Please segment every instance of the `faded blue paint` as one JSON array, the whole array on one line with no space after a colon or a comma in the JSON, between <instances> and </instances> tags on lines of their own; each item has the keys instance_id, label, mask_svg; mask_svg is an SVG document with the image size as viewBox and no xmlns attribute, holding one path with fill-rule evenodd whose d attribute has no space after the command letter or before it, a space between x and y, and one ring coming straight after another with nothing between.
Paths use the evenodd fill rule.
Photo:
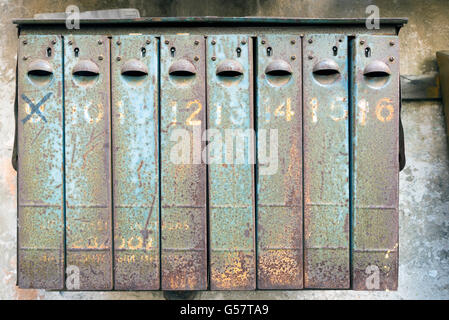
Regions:
<instances>
[{"instance_id":1,"label":"faded blue paint","mask_svg":"<svg viewBox=\"0 0 449 320\"><path fill-rule=\"evenodd\" d=\"M110 145L110 45L109 40L106 36L82 35L71 35L64 38L65 54L65 114L66 170L66 187L67 195L66 199L67 265L72 265L78 267L80 271L80 290L109 290L113 288L112 277L112 229ZM88 60L97 65L100 71L98 77L76 76L72 74L74 68L81 60ZM75 48L79 49L77 58Z\"/></svg>"},{"instance_id":2,"label":"faded blue paint","mask_svg":"<svg viewBox=\"0 0 449 320\"><path fill-rule=\"evenodd\" d=\"M350 234L349 215L349 158L348 79L348 43L345 35L326 35L310 34L303 38L304 58L303 62L304 118L304 256L305 288L345 289L350 287L349 269L350 257L349 238ZM326 60L329 67L335 63L338 73L323 71L322 75L314 71L318 64Z\"/></svg>"},{"instance_id":3,"label":"faded blue paint","mask_svg":"<svg viewBox=\"0 0 449 320\"><path fill-rule=\"evenodd\" d=\"M381 36L359 35L352 42L353 57L352 84L353 99L352 103L353 123L352 133L353 137L353 186L354 191L353 222L353 276L354 290L396 290L398 282L398 190L399 168L399 147L398 143L399 131L399 41L397 36ZM391 75L387 77L380 77L371 78L364 76L364 69L374 61L384 63L391 70ZM378 270L379 286L366 286L372 281L366 281L369 276ZM370 47L370 54L365 53Z\"/></svg>"},{"instance_id":4,"label":"faded blue paint","mask_svg":"<svg viewBox=\"0 0 449 320\"><path fill-rule=\"evenodd\" d=\"M60 290L64 288L64 221L63 198L63 74L62 41L60 36L21 36L19 45L18 94L18 148L19 152L18 163L18 285L22 288L34 288L54 290ZM38 59L48 62L52 70L52 75L36 75L28 74L30 65ZM47 48L51 48L51 56L47 52ZM43 96L49 97L46 101Z\"/></svg>"},{"instance_id":5,"label":"faded blue paint","mask_svg":"<svg viewBox=\"0 0 449 320\"><path fill-rule=\"evenodd\" d=\"M262 35L258 38L257 69L257 91L256 95L258 140L258 157L257 202L258 254L257 265L259 289L299 289L303 288L302 213L302 83L301 39L299 35ZM277 152L273 156L274 161L270 161L266 164L261 162L271 153L270 130L277 130L278 141L271 141L277 144ZM282 65L289 66L292 74L280 74L282 70ZM265 143L261 146L261 134L265 135ZM265 72L271 69L275 68L274 74Z\"/></svg>"},{"instance_id":6,"label":"faded blue paint","mask_svg":"<svg viewBox=\"0 0 449 320\"><path fill-rule=\"evenodd\" d=\"M112 141L114 212L114 232L115 290L156 290L160 288L159 265L160 261L159 242L159 181L158 170L159 166L158 145L158 41L154 36L140 35L112 37L111 43L112 83ZM131 61L140 61L148 70L148 74L122 75L122 67Z\"/></svg>"},{"instance_id":7,"label":"faded blue paint","mask_svg":"<svg viewBox=\"0 0 449 320\"><path fill-rule=\"evenodd\" d=\"M209 163L210 244L210 278L212 290L248 290L256 288L255 273L255 222L254 167L249 160L248 151L254 156L254 148L249 149L249 144L245 143L244 147L238 144L236 150L243 151L245 156L243 164L235 164L231 163L223 164ZM210 35L207 40L208 128L218 129L225 142L226 129L239 129L244 130L253 128L252 73L252 41L247 35ZM243 75L229 79L216 74L218 65L226 60L231 60L243 67ZM225 153L225 143L220 151L224 159ZM239 47L241 51L239 57L237 51Z\"/></svg>"}]
</instances>

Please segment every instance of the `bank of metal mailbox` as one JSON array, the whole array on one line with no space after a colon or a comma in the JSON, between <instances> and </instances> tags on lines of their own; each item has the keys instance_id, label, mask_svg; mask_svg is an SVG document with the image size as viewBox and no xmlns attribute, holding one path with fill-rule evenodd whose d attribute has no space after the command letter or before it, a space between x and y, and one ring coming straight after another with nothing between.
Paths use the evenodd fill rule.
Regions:
<instances>
[{"instance_id":1,"label":"bank of metal mailbox","mask_svg":"<svg viewBox=\"0 0 449 320\"><path fill-rule=\"evenodd\" d=\"M190 18L145 18L136 20L81 21L81 30L67 30L63 21L20 20L19 27L17 117L18 181L18 285L22 288L38 288L56 290L237 290L325 288L329 289L396 290L398 271L399 73L399 44L397 34L405 19L381 20L381 29L366 30L364 19ZM246 156L236 159L216 141L236 132L250 133L234 148ZM230 163L219 160L231 156ZM180 150L183 156L172 157Z\"/></svg>"}]
</instances>

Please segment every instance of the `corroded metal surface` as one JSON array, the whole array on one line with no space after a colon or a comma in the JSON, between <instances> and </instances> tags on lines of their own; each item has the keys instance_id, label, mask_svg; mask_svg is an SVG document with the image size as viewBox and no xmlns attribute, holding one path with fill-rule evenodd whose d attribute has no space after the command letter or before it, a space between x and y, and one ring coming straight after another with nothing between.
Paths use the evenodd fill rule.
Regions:
<instances>
[{"instance_id":1,"label":"corroded metal surface","mask_svg":"<svg viewBox=\"0 0 449 320\"><path fill-rule=\"evenodd\" d=\"M304 55L303 63L304 113L304 274L305 288L350 288L349 247L350 224L349 217L349 131L348 108L348 44L345 35L308 35L303 39Z\"/></svg>"},{"instance_id":2,"label":"corroded metal surface","mask_svg":"<svg viewBox=\"0 0 449 320\"><path fill-rule=\"evenodd\" d=\"M113 288L112 277L112 259L111 190L110 115L110 46L109 39L104 36L89 36L78 35L64 37L65 53L65 114L66 158L66 229L67 265L77 267L80 271L80 290L109 290ZM87 60L98 65L99 75L83 71L78 75L72 73L78 63Z\"/></svg>"},{"instance_id":3,"label":"corroded metal surface","mask_svg":"<svg viewBox=\"0 0 449 320\"><path fill-rule=\"evenodd\" d=\"M161 71L161 189L161 252L162 290L203 290L207 289L206 174L206 165L202 162L201 155L204 144L201 139L202 134L206 127L205 70L205 61L204 36L173 35L161 37L160 61ZM169 69L175 62L185 60L195 67L196 72L192 74L191 69Z\"/></svg>"},{"instance_id":4,"label":"corroded metal surface","mask_svg":"<svg viewBox=\"0 0 449 320\"><path fill-rule=\"evenodd\" d=\"M397 37L360 35L355 38L352 44L354 69L352 77L353 107L353 154L354 188L353 235L353 285L355 290L396 290L398 277L398 185L399 165L398 161L399 113L399 41ZM370 75L364 75L364 70L371 69L370 64L379 65L379 61L386 64L391 71L390 75L382 68Z\"/></svg>"},{"instance_id":5,"label":"corroded metal surface","mask_svg":"<svg viewBox=\"0 0 449 320\"><path fill-rule=\"evenodd\" d=\"M257 219L258 239L258 250L257 265L259 289L299 289L303 288L302 213L302 84L301 38L296 35L264 35L258 38L257 67L257 91L256 95L258 139ZM277 135L278 141L270 141L271 134Z\"/></svg>"},{"instance_id":6,"label":"corroded metal surface","mask_svg":"<svg viewBox=\"0 0 449 320\"><path fill-rule=\"evenodd\" d=\"M158 127L158 40L151 36L130 35L111 38L112 134L113 184L114 206L114 252L115 290L156 290L160 288L159 220L159 181L158 170L159 166Z\"/></svg>"},{"instance_id":7,"label":"corroded metal surface","mask_svg":"<svg viewBox=\"0 0 449 320\"><path fill-rule=\"evenodd\" d=\"M18 249L18 284L22 288L64 289L64 265L80 269L80 290L208 290L208 267L210 271L210 290L294 289L307 288L349 288L352 274L353 288L359 290L395 290L397 286L398 260L398 173L399 83L398 38L393 36L358 36L351 43L352 57L348 52L348 38L342 34L306 34L303 39L297 35L259 32L254 67L252 38L247 35L190 35L180 34L157 37L145 35L114 36L111 43L107 37L96 35L65 36L21 36L19 51L19 88L18 141L19 150ZM258 131L258 166L254 166L253 127L256 122ZM257 118L255 122L252 95L256 94ZM209 197L210 218L207 222L207 193ZM205 152L205 140L209 140L209 153ZM253 68L257 82L253 91ZM304 236L302 209L304 200ZM352 258L350 238L352 226ZM213 130L204 135L206 127Z\"/></svg>"},{"instance_id":8,"label":"corroded metal surface","mask_svg":"<svg viewBox=\"0 0 449 320\"><path fill-rule=\"evenodd\" d=\"M208 128L216 129L217 133L221 134L224 144L219 144L217 134L213 138L210 134L207 139L219 146L217 151L210 150L209 159L210 269L210 281L212 290L250 290L256 288L255 248L255 208L254 167L249 160L254 156L254 148L247 143L237 142L232 149L232 142L224 140L226 135L238 134L237 130L253 129L252 74L253 70L252 61L252 40L246 35L210 35L207 40L207 60ZM242 67L243 74L239 74L237 69L227 74L217 74L217 67L230 60ZM244 155L243 161L239 161L233 156L234 150Z\"/></svg>"},{"instance_id":9,"label":"corroded metal surface","mask_svg":"<svg viewBox=\"0 0 449 320\"><path fill-rule=\"evenodd\" d=\"M22 288L35 288L59 290L64 289L64 222L63 199L63 77L62 40L57 36L22 36L20 39L18 57L19 61L18 80L18 143L19 147L18 166L18 285Z\"/></svg>"}]
</instances>

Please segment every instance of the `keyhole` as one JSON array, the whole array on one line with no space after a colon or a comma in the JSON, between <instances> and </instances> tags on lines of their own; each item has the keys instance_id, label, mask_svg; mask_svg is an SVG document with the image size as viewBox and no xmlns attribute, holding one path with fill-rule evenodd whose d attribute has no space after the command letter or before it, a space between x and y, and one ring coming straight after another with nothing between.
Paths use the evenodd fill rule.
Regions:
<instances>
[{"instance_id":1,"label":"keyhole","mask_svg":"<svg viewBox=\"0 0 449 320\"><path fill-rule=\"evenodd\" d=\"M333 48L333 55L336 56L337 56L338 52L338 49L335 45Z\"/></svg>"},{"instance_id":2,"label":"keyhole","mask_svg":"<svg viewBox=\"0 0 449 320\"><path fill-rule=\"evenodd\" d=\"M74 49L75 57L79 57L79 50L80 52L79 48L76 48Z\"/></svg>"},{"instance_id":3,"label":"keyhole","mask_svg":"<svg viewBox=\"0 0 449 320\"><path fill-rule=\"evenodd\" d=\"M170 50L171 52L171 56L174 57L175 55L176 50L173 46Z\"/></svg>"},{"instance_id":4,"label":"keyhole","mask_svg":"<svg viewBox=\"0 0 449 320\"><path fill-rule=\"evenodd\" d=\"M52 49L50 48L51 47L47 48L47 57L51 57L52 53Z\"/></svg>"},{"instance_id":5,"label":"keyhole","mask_svg":"<svg viewBox=\"0 0 449 320\"><path fill-rule=\"evenodd\" d=\"M237 54L237 57L240 57L241 55L241 49L239 46L236 50Z\"/></svg>"},{"instance_id":6,"label":"keyhole","mask_svg":"<svg viewBox=\"0 0 449 320\"><path fill-rule=\"evenodd\" d=\"M142 57L145 57L146 55L146 48L143 47L141 50Z\"/></svg>"},{"instance_id":7,"label":"keyhole","mask_svg":"<svg viewBox=\"0 0 449 320\"><path fill-rule=\"evenodd\" d=\"M365 55L366 57L370 57L371 55L371 50L368 46L365 50Z\"/></svg>"},{"instance_id":8,"label":"keyhole","mask_svg":"<svg viewBox=\"0 0 449 320\"><path fill-rule=\"evenodd\" d=\"M271 56L272 52L272 48L270 47L268 47L267 50L267 56Z\"/></svg>"}]
</instances>

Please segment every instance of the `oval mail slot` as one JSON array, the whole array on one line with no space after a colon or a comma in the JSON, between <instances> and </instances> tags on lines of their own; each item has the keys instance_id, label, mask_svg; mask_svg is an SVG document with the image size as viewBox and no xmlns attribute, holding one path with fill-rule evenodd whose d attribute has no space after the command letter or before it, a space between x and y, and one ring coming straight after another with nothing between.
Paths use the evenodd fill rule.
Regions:
<instances>
[{"instance_id":1,"label":"oval mail slot","mask_svg":"<svg viewBox=\"0 0 449 320\"><path fill-rule=\"evenodd\" d=\"M91 77L99 75L100 71L99 67L96 64L89 60L82 60L75 65L72 72L74 76L78 76Z\"/></svg>"},{"instance_id":2,"label":"oval mail slot","mask_svg":"<svg viewBox=\"0 0 449 320\"><path fill-rule=\"evenodd\" d=\"M278 59L272 62L267 66L265 70L265 74L272 76L284 76L291 75L292 73L292 69L290 65L291 64L289 64L283 60Z\"/></svg>"},{"instance_id":3,"label":"oval mail slot","mask_svg":"<svg viewBox=\"0 0 449 320\"><path fill-rule=\"evenodd\" d=\"M367 65L363 71L363 74L369 86L375 88L379 88L386 84L391 75L391 71L387 64L382 61L376 60Z\"/></svg>"},{"instance_id":4,"label":"oval mail slot","mask_svg":"<svg viewBox=\"0 0 449 320\"><path fill-rule=\"evenodd\" d=\"M228 78L237 77L242 75L244 71L242 65L237 61L229 60L229 59L220 63L217 68L216 71L217 76Z\"/></svg>"},{"instance_id":5,"label":"oval mail slot","mask_svg":"<svg viewBox=\"0 0 449 320\"><path fill-rule=\"evenodd\" d=\"M32 61L28 67L28 74L27 72L28 77L31 81L33 83L38 86L43 86L48 84L51 80L53 76L53 72L54 72L52 67L48 61L40 59L36 59L38 60Z\"/></svg>"},{"instance_id":6,"label":"oval mail slot","mask_svg":"<svg viewBox=\"0 0 449 320\"><path fill-rule=\"evenodd\" d=\"M136 77L140 77L148 75L148 67L145 65L140 61L136 59L132 59L124 64L121 69L121 73L123 76Z\"/></svg>"},{"instance_id":7,"label":"oval mail slot","mask_svg":"<svg viewBox=\"0 0 449 320\"><path fill-rule=\"evenodd\" d=\"M169 74L172 76L185 76L183 77L193 76L197 73L196 72L194 65L190 62L184 59L181 59L172 64L169 69Z\"/></svg>"},{"instance_id":8,"label":"oval mail slot","mask_svg":"<svg viewBox=\"0 0 449 320\"><path fill-rule=\"evenodd\" d=\"M319 82L322 84L330 84L336 81L340 76L339 66L338 65L334 60L330 59L325 59L321 61L314 65L313 70L314 78Z\"/></svg>"},{"instance_id":9,"label":"oval mail slot","mask_svg":"<svg viewBox=\"0 0 449 320\"><path fill-rule=\"evenodd\" d=\"M28 75L31 76L45 76L52 75L53 73L53 69L50 64L47 61L39 59L37 60L36 60L31 63L30 64L28 68Z\"/></svg>"},{"instance_id":10,"label":"oval mail slot","mask_svg":"<svg viewBox=\"0 0 449 320\"><path fill-rule=\"evenodd\" d=\"M398 282L398 218L399 46L396 32L405 21L384 19L381 33L365 29L364 20L337 21L265 18L271 29L259 18L204 18L200 19L162 18L155 20L110 24L112 37L102 33L95 20L86 21L74 36L62 20L52 25L51 35L37 26L45 21L32 20L22 21L18 59L18 287L57 290L208 290L323 289L396 290ZM220 26L240 27L239 33ZM353 34L360 29L366 34Z\"/></svg>"}]
</instances>

